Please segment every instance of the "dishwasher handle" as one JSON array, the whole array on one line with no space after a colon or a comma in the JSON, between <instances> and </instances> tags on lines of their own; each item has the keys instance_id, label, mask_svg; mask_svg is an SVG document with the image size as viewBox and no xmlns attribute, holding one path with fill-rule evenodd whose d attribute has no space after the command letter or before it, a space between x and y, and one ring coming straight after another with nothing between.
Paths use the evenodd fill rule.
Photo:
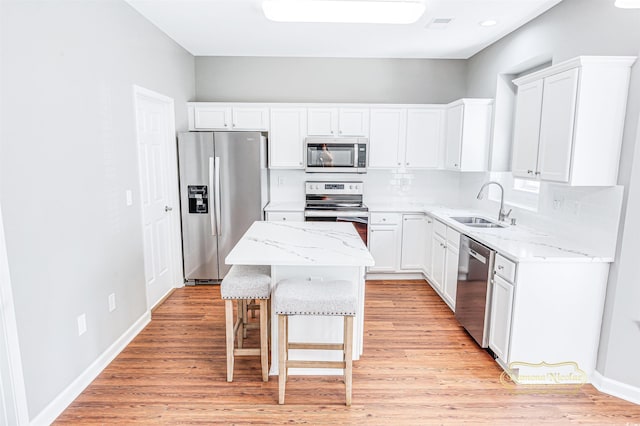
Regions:
<instances>
[{"instance_id":1,"label":"dishwasher handle","mask_svg":"<svg viewBox=\"0 0 640 426\"><path fill-rule=\"evenodd\" d=\"M487 258L479 254L474 250L470 248L469 250L469 254L476 259L482 263L485 264L487 263Z\"/></svg>"}]
</instances>

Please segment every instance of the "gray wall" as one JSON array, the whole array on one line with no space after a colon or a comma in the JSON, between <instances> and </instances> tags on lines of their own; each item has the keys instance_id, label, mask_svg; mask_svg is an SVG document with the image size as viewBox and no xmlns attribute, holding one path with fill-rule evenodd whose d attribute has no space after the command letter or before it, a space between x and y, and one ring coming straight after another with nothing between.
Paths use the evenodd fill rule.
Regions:
<instances>
[{"instance_id":1,"label":"gray wall","mask_svg":"<svg viewBox=\"0 0 640 426\"><path fill-rule=\"evenodd\" d=\"M359 102L382 103L446 103L464 96L466 92L466 60L460 60L313 58L244 57L196 57L196 95L198 101L279 102Z\"/></svg>"},{"instance_id":2,"label":"gray wall","mask_svg":"<svg viewBox=\"0 0 640 426\"><path fill-rule=\"evenodd\" d=\"M640 10L627 10L615 8L612 1L594 0L565 0L543 15L471 58L468 65L468 97L494 97L496 90L496 74L509 72L532 59L536 62L552 59L556 63L580 55L625 55L638 56L640 52ZM597 369L607 377L640 388L640 369L635 366L640 358L640 332L638 310L640 303L640 291L637 284L637 260L640 255L639 226L637 220L640 215L640 154L636 144L640 107L640 64L636 62L632 71L618 183L625 186L625 195L616 258L610 273Z\"/></svg>"},{"instance_id":3,"label":"gray wall","mask_svg":"<svg viewBox=\"0 0 640 426\"><path fill-rule=\"evenodd\" d=\"M18 1L2 0L1 91L1 128L0 159L1 197L9 261L30 417L34 418L147 310L146 299L132 85L136 84L174 98L177 130L187 129L185 102L194 99L194 58L122 1ZM78 338L76 317L83 312L87 315L88 332ZM109 315L107 296L116 292L118 308ZM125 208L125 189L133 189L135 205Z\"/></svg>"}]
</instances>

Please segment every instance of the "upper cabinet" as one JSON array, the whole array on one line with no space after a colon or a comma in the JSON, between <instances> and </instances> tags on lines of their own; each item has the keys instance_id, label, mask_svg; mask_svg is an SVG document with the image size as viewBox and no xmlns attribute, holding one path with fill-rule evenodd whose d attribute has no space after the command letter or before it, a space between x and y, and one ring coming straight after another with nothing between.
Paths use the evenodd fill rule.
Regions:
<instances>
[{"instance_id":1,"label":"upper cabinet","mask_svg":"<svg viewBox=\"0 0 640 426\"><path fill-rule=\"evenodd\" d=\"M188 103L188 110L189 130L223 130L227 131L232 130L268 130L269 116L269 108L265 106L252 106L249 104L238 105L213 103Z\"/></svg>"},{"instance_id":2,"label":"upper cabinet","mask_svg":"<svg viewBox=\"0 0 640 426\"><path fill-rule=\"evenodd\" d=\"M400 154L406 135L406 110L402 108L376 108L371 110L371 121L369 143L369 168L396 168L401 166L404 159L404 153Z\"/></svg>"},{"instance_id":3,"label":"upper cabinet","mask_svg":"<svg viewBox=\"0 0 640 426\"><path fill-rule=\"evenodd\" d=\"M440 160L443 141L443 109L438 106L428 108L372 108L371 115L369 168L395 168L399 167L421 169L436 168L440 166Z\"/></svg>"},{"instance_id":4,"label":"upper cabinet","mask_svg":"<svg viewBox=\"0 0 640 426\"><path fill-rule=\"evenodd\" d=\"M352 108L348 107L342 108L335 107L319 108L314 107L308 109L308 135L313 136L367 136L369 132L369 108Z\"/></svg>"},{"instance_id":5,"label":"upper cabinet","mask_svg":"<svg viewBox=\"0 0 640 426\"><path fill-rule=\"evenodd\" d=\"M304 141L307 131L307 108L277 108L273 107L270 112L269 155L269 168L304 169Z\"/></svg>"},{"instance_id":6,"label":"upper cabinet","mask_svg":"<svg viewBox=\"0 0 640 426\"><path fill-rule=\"evenodd\" d=\"M513 81L518 87L516 107L512 161L512 172L515 177L536 179L578 186L607 186L616 184L628 92L630 69L636 57L588 57L582 56L525 76Z\"/></svg>"},{"instance_id":7,"label":"upper cabinet","mask_svg":"<svg viewBox=\"0 0 640 426\"><path fill-rule=\"evenodd\" d=\"M491 139L491 129L493 105L493 99L462 99L449 104L446 109L445 144L445 168L450 170L465 171L488 171L489 150Z\"/></svg>"}]
</instances>

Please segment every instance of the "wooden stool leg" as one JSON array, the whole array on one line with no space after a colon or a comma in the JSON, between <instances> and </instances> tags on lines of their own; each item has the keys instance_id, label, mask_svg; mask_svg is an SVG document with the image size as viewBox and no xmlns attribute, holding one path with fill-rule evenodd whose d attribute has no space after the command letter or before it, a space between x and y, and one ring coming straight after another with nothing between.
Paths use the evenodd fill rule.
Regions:
<instances>
[{"instance_id":1,"label":"wooden stool leg","mask_svg":"<svg viewBox=\"0 0 640 426\"><path fill-rule=\"evenodd\" d=\"M236 339L238 348L243 348L244 318L244 301L240 299L237 302L237 321L239 325L237 330L237 334Z\"/></svg>"},{"instance_id":2,"label":"wooden stool leg","mask_svg":"<svg viewBox=\"0 0 640 426\"><path fill-rule=\"evenodd\" d=\"M353 329L353 316L344 316L344 356L345 364L344 375L346 391L346 405L350 407L352 398L352 375Z\"/></svg>"},{"instance_id":3,"label":"wooden stool leg","mask_svg":"<svg viewBox=\"0 0 640 426\"><path fill-rule=\"evenodd\" d=\"M259 311L260 319L259 317L260 325L260 345L261 351L260 355L261 359L262 374L262 378L264 382L268 381L268 311L267 307L269 300L263 299L259 300L260 312Z\"/></svg>"},{"instance_id":4,"label":"wooden stool leg","mask_svg":"<svg viewBox=\"0 0 640 426\"><path fill-rule=\"evenodd\" d=\"M233 304L232 300L225 300L225 318L226 340L227 373L227 381L231 383L233 379L234 361L234 327L233 308Z\"/></svg>"},{"instance_id":5,"label":"wooden stool leg","mask_svg":"<svg viewBox=\"0 0 640 426\"><path fill-rule=\"evenodd\" d=\"M242 322L243 338L245 339L247 338L247 334L248 314L248 306L250 302L249 300L243 300L243 312L242 310L243 316L243 324Z\"/></svg>"},{"instance_id":6,"label":"wooden stool leg","mask_svg":"<svg viewBox=\"0 0 640 426\"><path fill-rule=\"evenodd\" d=\"M288 338L289 330L289 317L287 314L284 319L285 319L285 359L287 367L285 370L285 382L288 381L288 376L289 354L289 336Z\"/></svg>"},{"instance_id":7,"label":"wooden stool leg","mask_svg":"<svg viewBox=\"0 0 640 426\"><path fill-rule=\"evenodd\" d=\"M286 358L285 356L287 347L286 324L286 315L278 315L278 330L279 362L278 366L279 372L279 398L278 400L279 404L284 404L285 397L286 375Z\"/></svg>"}]
</instances>

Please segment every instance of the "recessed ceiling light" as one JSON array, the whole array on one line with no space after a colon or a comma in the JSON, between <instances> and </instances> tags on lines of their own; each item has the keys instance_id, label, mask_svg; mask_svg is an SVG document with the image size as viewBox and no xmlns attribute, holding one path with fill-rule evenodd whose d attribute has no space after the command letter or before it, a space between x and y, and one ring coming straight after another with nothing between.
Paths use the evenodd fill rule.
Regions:
<instances>
[{"instance_id":1,"label":"recessed ceiling light","mask_svg":"<svg viewBox=\"0 0 640 426\"><path fill-rule=\"evenodd\" d=\"M615 6L619 8L640 8L640 0L616 0L615 2Z\"/></svg>"},{"instance_id":2,"label":"recessed ceiling light","mask_svg":"<svg viewBox=\"0 0 640 426\"><path fill-rule=\"evenodd\" d=\"M416 22L424 13L426 8L423 0L398 0L394 1L384 0L279 0L264 0L261 5L265 16L270 20L278 22L313 22L336 23L369 23L392 24L410 24Z\"/></svg>"},{"instance_id":3,"label":"recessed ceiling light","mask_svg":"<svg viewBox=\"0 0 640 426\"><path fill-rule=\"evenodd\" d=\"M495 20L484 20L479 23L480 26L487 27L495 26L497 23L497 21Z\"/></svg>"},{"instance_id":4,"label":"recessed ceiling light","mask_svg":"<svg viewBox=\"0 0 640 426\"><path fill-rule=\"evenodd\" d=\"M426 28L433 29L443 29L447 27L453 20L453 18L436 18L426 25Z\"/></svg>"}]
</instances>

